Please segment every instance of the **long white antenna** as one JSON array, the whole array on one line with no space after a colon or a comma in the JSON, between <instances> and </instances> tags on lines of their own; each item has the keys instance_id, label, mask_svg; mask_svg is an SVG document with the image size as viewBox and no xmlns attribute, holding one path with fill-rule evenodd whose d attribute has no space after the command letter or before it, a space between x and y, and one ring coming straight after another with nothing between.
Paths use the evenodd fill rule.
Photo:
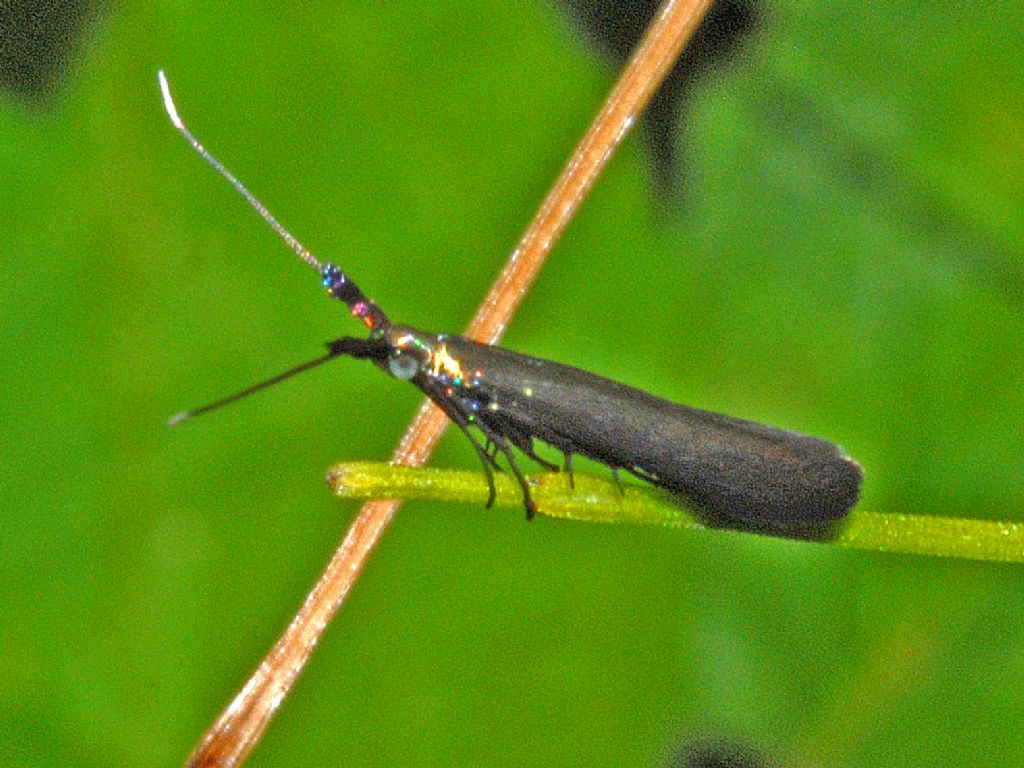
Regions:
<instances>
[{"instance_id":1,"label":"long white antenna","mask_svg":"<svg viewBox=\"0 0 1024 768\"><path fill-rule=\"evenodd\" d=\"M240 180L236 177L202 145L185 125L179 114L170 92L169 86L163 70L159 70L157 74L165 108L173 125L204 160L229 182L232 186L299 257L319 273L323 273L323 264L281 224L260 200L253 195Z\"/></svg>"}]
</instances>

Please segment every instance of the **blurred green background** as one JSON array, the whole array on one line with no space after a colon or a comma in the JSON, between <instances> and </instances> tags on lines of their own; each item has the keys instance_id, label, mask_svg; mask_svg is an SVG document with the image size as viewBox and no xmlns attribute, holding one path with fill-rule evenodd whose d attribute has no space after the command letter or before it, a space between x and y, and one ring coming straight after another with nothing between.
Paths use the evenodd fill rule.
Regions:
<instances>
[{"instance_id":1,"label":"blurred green background","mask_svg":"<svg viewBox=\"0 0 1024 768\"><path fill-rule=\"evenodd\" d=\"M106 13L50 108L0 102L3 534L0 540L0 765L178 766L290 619L354 516L355 504L333 501L321 480L333 460L386 458L421 398L367 365L344 360L172 432L164 419L319 354L322 341L359 330L316 281L168 126L154 76L165 67L187 122L316 254L341 263L394 318L436 330L461 330L615 76L553 6L543 3L307 3L300 6L139 2ZM688 116L686 200L668 209L655 202L640 142L631 137L581 211L506 336L508 347L593 370L675 400L831 437L865 466L864 509L1013 520L1024 518L1024 58L1024 13L1004 4L771 2L740 63L704 82ZM415 504L403 510L251 762L255 765L660 765L682 740L704 735L742 738L798 765L1020 765L1024 760L1024 567L867 554L729 533L688 533L560 523L473 508ZM433 464L474 467L476 459L460 434L449 433Z\"/></svg>"}]
</instances>

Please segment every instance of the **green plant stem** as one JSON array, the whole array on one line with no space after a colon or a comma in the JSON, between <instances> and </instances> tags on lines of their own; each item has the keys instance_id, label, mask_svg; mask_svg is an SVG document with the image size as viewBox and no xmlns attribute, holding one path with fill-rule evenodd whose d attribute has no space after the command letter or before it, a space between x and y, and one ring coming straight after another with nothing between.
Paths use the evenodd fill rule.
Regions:
<instances>
[{"instance_id":1,"label":"green plant stem","mask_svg":"<svg viewBox=\"0 0 1024 768\"><path fill-rule=\"evenodd\" d=\"M852 549L992 561L1024 563L1024 524L924 515L892 514L854 510L823 543ZM657 489L625 484L621 491L614 481L577 473L572 488L566 473L543 473L529 477L538 514L549 517L589 522L622 523L694 529L707 529L694 512ZM337 463L329 472L326 480L336 496L355 499L382 498L443 501L483 505L489 492L480 471L413 468L370 462ZM497 474L495 507L522 510L521 492L514 477Z\"/></svg>"}]
</instances>

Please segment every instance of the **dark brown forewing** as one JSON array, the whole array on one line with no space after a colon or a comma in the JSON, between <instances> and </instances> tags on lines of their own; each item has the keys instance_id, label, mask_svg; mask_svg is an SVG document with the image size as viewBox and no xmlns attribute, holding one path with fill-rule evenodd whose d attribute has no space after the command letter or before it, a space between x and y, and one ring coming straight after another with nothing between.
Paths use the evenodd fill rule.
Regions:
<instances>
[{"instance_id":1,"label":"dark brown forewing","mask_svg":"<svg viewBox=\"0 0 1024 768\"><path fill-rule=\"evenodd\" d=\"M580 454L615 467L624 468L664 488L683 495L708 512L715 522L736 522L754 528L777 529L827 526L846 515L858 499L862 475L860 467L834 444L821 439L733 417L680 405L579 369L454 337L448 340L449 351L470 371L480 370L480 393L499 408L480 412L494 428L527 433L566 452Z\"/></svg>"}]
</instances>

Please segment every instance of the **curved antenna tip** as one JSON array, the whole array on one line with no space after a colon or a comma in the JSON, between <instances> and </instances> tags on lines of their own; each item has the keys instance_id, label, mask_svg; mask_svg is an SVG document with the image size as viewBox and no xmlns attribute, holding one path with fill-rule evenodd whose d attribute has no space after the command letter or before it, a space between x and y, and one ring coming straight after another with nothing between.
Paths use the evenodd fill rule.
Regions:
<instances>
[{"instance_id":1,"label":"curved antenna tip","mask_svg":"<svg viewBox=\"0 0 1024 768\"><path fill-rule=\"evenodd\" d=\"M279 236L295 254L319 273L324 268L319 260L282 226L264 205L221 163L204 147L185 125L176 108L164 70L160 69L157 74L165 109L174 127L198 154L234 188Z\"/></svg>"},{"instance_id":2,"label":"curved antenna tip","mask_svg":"<svg viewBox=\"0 0 1024 768\"><path fill-rule=\"evenodd\" d=\"M180 412L173 415L167 420L166 425L169 428L175 427L190 419L194 414L188 410L183 412Z\"/></svg>"},{"instance_id":3,"label":"curved antenna tip","mask_svg":"<svg viewBox=\"0 0 1024 768\"><path fill-rule=\"evenodd\" d=\"M173 125L180 130L185 127L178 113L172 97L167 79L164 70L160 69L157 74L165 109Z\"/></svg>"}]
</instances>

